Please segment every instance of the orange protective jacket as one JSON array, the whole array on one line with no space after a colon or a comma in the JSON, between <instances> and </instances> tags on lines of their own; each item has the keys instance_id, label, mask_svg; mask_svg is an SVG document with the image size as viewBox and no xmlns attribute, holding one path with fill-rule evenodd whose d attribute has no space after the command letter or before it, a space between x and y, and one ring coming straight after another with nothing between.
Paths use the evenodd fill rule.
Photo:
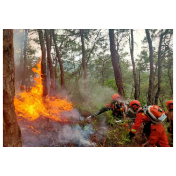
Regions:
<instances>
[{"instance_id":1,"label":"orange protective jacket","mask_svg":"<svg viewBox=\"0 0 176 176\"><path fill-rule=\"evenodd\" d=\"M151 132L149 138L148 136L148 140L150 144L150 146L155 147L159 146L160 147L170 147L169 144L167 136L165 132L165 130L162 124L160 122L159 124L155 125L157 124L151 124Z\"/></svg>"},{"instance_id":2,"label":"orange protective jacket","mask_svg":"<svg viewBox=\"0 0 176 176\"><path fill-rule=\"evenodd\" d=\"M150 144L150 146L155 146L166 147L170 147L168 141L168 139L166 135L165 130L162 124L160 122L159 124L155 125L157 124L151 124L150 128L151 132L148 138L148 140ZM136 134L136 133L141 125L142 123L146 123L150 122L149 116L148 118L145 114L145 113L140 110L139 113L136 114L135 124L133 126L131 130L132 133Z\"/></svg>"},{"instance_id":3,"label":"orange protective jacket","mask_svg":"<svg viewBox=\"0 0 176 176\"><path fill-rule=\"evenodd\" d=\"M144 112L143 113L141 109L136 115L135 122L131 130L132 133L136 134L139 128L142 124L142 123L146 123L150 122L150 119L146 116Z\"/></svg>"}]
</instances>

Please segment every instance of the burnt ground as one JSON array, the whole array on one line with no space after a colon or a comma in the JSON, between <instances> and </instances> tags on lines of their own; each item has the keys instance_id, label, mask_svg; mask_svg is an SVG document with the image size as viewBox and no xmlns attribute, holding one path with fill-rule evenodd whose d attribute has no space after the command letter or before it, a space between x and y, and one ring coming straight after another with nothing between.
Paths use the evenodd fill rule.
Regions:
<instances>
[{"instance_id":1,"label":"burnt ground","mask_svg":"<svg viewBox=\"0 0 176 176\"><path fill-rule=\"evenodd\" d=\"M58 147L75 146L79 147L90 146L90 135L94 133L91 123L83 126L78 125L79 118L78 120L70 120L67 122L63 122L63 123L52 120L45 117L41 117L37 119L33 121L29 121L23 118L18 118L18 123L21 129L22 137L22 143L23 147Z\"/></svg>"},{"instance_id":2,"label":"burnt ground","mask_svg":"<svg viewBox=\"0 0 176 176\"><path fill-rule=\"evenodd\" d=\"M97 117L92 118L88 120L82 116L88 117L91 114L84 112L79 118L75 119L76 118L71 118L66 122L58 122L47 118L42 116L34 121L29 121L21 117L18 118L18 122L21 129L23 147L95 147L93 146L102 147L141 147L146 141L146 137L142 134L143 130L143 126L141 126L138 132L131 142L129 139L129 131L133 124L131 121L127 123L127 126L122 123L114 123L114 125L108 125L108 118L105 113Z\"/></svg>"}]
</instances>

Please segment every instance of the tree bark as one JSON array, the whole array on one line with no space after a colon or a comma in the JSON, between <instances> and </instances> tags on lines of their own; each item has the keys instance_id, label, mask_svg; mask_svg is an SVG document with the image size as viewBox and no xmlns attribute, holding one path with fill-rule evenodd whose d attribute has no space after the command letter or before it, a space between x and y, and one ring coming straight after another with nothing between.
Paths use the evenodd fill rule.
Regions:
<instances>
[{"instance_id":1,"label":"tree bark","mask_svg":"<svg viewBox=\"0 0 176 176\"><path fill-rule=\"evenodd\" d=\"M47 73L46 60L46 50L43 37L43 33L41 29L38 29L38 31L40 43L42 53L41 60L41 73L43 88L43 95L45 98L48 94L47 82L47 78L46 73Z\"/></svg>"},{"instance_id":2,"label":"tree bark","mask_svg":"<svg viewBox=\"0 0 176 176\"><path fill-rule=\"evenodd\" d=\"M47 49L47 59L50 72L50 81L51 81L50 85L50 89L51 93L54 93L54 71L51 58L51 43L50 45L51 41L49 39L48 33L46 29L45 30L46 43Z\"/></svg>"},{"instance_id":3,"label":"tree bark","mask_svg":"<svg viewBox=\"0 0 176 176\"><path fill-rule=\"evenodd\" d=\"M158 89L155 96L155 104L158 105L158 101L161 89L160 85L161 85L162 72L162 68L161 64L162 66L161 53L161 47L164 34L165 36L168 32L168 29L160 35L160 38L158 52Z\"/></svg>"},{"instance_id":4,"label":"tree bark","mask_svg":"<svg viewBox=\"0 0 176 176\"><path fill-rule=\"evenodd\" d=\"M22 78L21 87L20 88L22 91L25 90L26 82L25 84L26 72L26 61L27 63L26 54L27 41L28 35L28 31L29 30L25 29L25 33L24 46L24 63L23 68L23 72L22 76L23 74Z\"/></svg>"},{"instance_id":5,"label":"tree bark","mask_svg":"<svg viewBox=\"0 0 176 176\"><path fill-rule=\"evenodd\" d=\"M82 29L80 29L81 40L82 46L82 64L84 75L84 82L85 86L84 84L85 88L85 99L87 99L87 73L86 58L85 46L84 41L84 30Z\"/></svg>"},{"instance_id":6,"label":"tree bark","mask_svg":"<svg viewBox=\"0 0 176 176\"><path fill-rule=\"evenodd\" d=\"M57 73L57 59L55 57L55 92L59 91L58 90L58 86Z\"/></svg>"},{"instance_id":7,"label":"tree bark","mask_svg":"<svg viewBox=\"0 0 176 176\"><path fill-rule=\"evenodd\" d=\"M13 30L11 29L4 29L3 32L3 146L6 147L21 147L22 145L21 132L17 122L16 114L15 113L14 100L15 90L14 83L15 77L14 58L13 38Z\"/></svg>"},{"instance_id":8,"label":"tree bark","mask_svg":"<svg viewBox=\"0 0 176 176\"><path fill-rule=\"evenodd\" d=\"M59 64L61 73L61 89L65 91L66 89L64 77L64 70L62 62L60 53L59 49L57 45L56 38L55 34L54 29L52 29L53 39L55 46L56 51L56 55L58 59Z\"/></svg>"},{"instance_id":9,"label":"tree bark","mask_svg":"<svg viewBox=\"0 0 176 176\"><path fill-rule=\"evenodd\" d=\"M131 57L133 68L134 83L135 90L134 97L136 101L138 98L138 88L136 74L135 65L133 52L134 50L134 46L133 33L133 29L131 29L131 36L130 51Z\"/></svg>"},{"instance_id":10,"label":"tree bark","mask_svg":"<svg viewBox=\"0 0 176 176\"><path fill-rule=\"evenodd\" d=\"M168 59L168 75L171 89L172 94L173 96L173 80L171 76L171 70L170 72L171 66L171 65Z\"/></svg>"},{"instance_id":11,"label":"tree bark","mask_svg":"<svg viewBox=\"0 0 176 176\"><path fill-rule=\"evenodd\" d=\"M116 50L117 54L117 59L119 67L120 78L121 77L122 79L122 74L121 69L120 62L119 59L120 61L119 49L120 43L122 39L122 37L120 41L119 39L119 32L120 34L119 29L117 29L117 52Z\"/></svg>"},{"instance_id":12,"label":"tree bark","mask_svg":"<svg viewBox=\"0 0 176 176\"><path fill-rule=\"evenodd\" d=\"M152 41L150 37L150 34L148 29L145 29L147 39L149 47L149 51L150 55L149 54L150 64L150 72L149 85L148 94L148 98L147 105L152 105L153 103L153 90L154 92L153 87L154 83L153 79L154 81L154 77L153 62L153 52Z\"/></svg>"},{"instance_id":13,"label":"tree bark","mask_svg":"<svg viewBox=\"0 0 176 176\"><path fill-rule=\"evenodd\" d=\"M140 75L140 69L139 72L139 79L138 92L138 97L140 97L140 80L141 82Z\"/></svg>"},{"instance_id":14,"label":"tree bark","mask_svg":"<svg viewBox=\"0 0 176 176\"><path fill-rule=\"evenodd\" d=\"M110 46L111 55L112 63L113 66L115 79L118 90L118 92L121 96L125 97L125 94L123 86L122 78L120 70L120 65L119 65L117 52L115 48L114 37L114 29L109 29Z\"/></svg>"}]
</instances>

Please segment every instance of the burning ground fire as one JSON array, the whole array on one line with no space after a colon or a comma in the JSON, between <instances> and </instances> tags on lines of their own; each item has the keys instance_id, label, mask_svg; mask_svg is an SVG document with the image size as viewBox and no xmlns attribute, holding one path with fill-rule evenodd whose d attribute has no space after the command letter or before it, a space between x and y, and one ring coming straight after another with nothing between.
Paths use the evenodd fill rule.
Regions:
<instances>
[{"instance_id":1,"label":"burning ground fire","mask_svg":"<svg viewBox=\"0 0 176 176\"><path fill-rule=\"evenodd\" d=\"M35 85L29 92L25 91L17 94L14 99L15 110L18 117L18 123L20 127L22 136L22 142L24 147L35 147L46 146L53 147L64 146L68 146L68 144L76 146L91 146L90 139L90 135L94 133L92 126L90 124L86 128L88 129L82 129L76 122L79 120L83 120L84 118L80 116L79 112L73 108L72 103L64 99L59 99L55 97L49 97L43 98L43 87L41 77L41 61L36 65L38 69L32 68L33 72L37 73L38 77L33 79L37 82ZM69 125L74 123L74 125Z\"/></svg>"},{"instance_id":2,"label":"burning ground fire","mask_svg":"<svg viewBox=\"0 0 176 176\"><path fill-rule=\"evenodd\" d=\"M33 79L37 82L36 83L34 88L33 86L30 92L25 91L21 93L19 93L15 96L14 101L15 109L17 116L21 116L24 118L25 118L30 121L36 120L38 118L42 115L56 121L63 122L67 122L68 120L61 117L60 113L64 111L71 111L73 108L72 103L71 103L66 100L62 99L58 99L54 97L49 97L43 98L43 87L41 77L41 61L36 65L38 68L39 69L33 68L32 70L33 72L38 73L39 77Z\"/></svg>"}]
</instances>

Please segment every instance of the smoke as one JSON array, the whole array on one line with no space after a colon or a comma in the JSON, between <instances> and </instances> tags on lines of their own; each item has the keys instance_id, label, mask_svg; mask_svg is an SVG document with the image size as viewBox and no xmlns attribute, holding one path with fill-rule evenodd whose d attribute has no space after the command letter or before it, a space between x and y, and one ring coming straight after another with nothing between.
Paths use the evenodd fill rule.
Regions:
<instances>
[{"instance_id":1,"label":"smoke","mask_svg":"<svg viewBox=\"0 0 176 176\"><path fill-rule=\"evenodd\" d=\"M24 147L39 147L44 146L49 147L68 146L68 142L75 146L80 147L84 147L91 146L90 139L90 135L95 133L91 124L87 124L86 126L82 127L76 123L72 124L63 124L41 116L41 117L34 121L29 121L23 118L18 120L18 123L21 129L22 139L22 143ZM71 110L73 111L67 112L62 112L62 118L67 119L71 122L79 122L79 120L84 120L84 118L80 116L79 112L75 109Z\"/></svg>"},{"instance_id":2,"label":"smoke","mask_svg":"<svg viewBox=\"0 0 176 176\"><path fill-rule=\"evenodd\" d=\"M76 126L72 126L66 125L62 126L62 127L59 131L58 135L58 139L59 143L65 145L63 144L68 144L70 141L73 145L81 147L84 146L88 146L92 145L90 143L90 134L93 134L94 132L91 125L90 124L86 125L83 129L77 124Z\"/></svg>"},{"instance_id":3,"label":"smoke","mask_svg":"<svg viewBox=\"0 0 176 176\"><path fill-rule=\"evenodd\" d=\"M81 104L82 107L84 107L88 110L89 109L95 111L99 110L101 107L109 103L112 99L112 95L118 92L116 92L116 91L111 88L104 86L99 85L98 81L93 79L88 79L87 83L88 85L88 89L86 93L85 88L84 86L85 82L83 79L79 79L77 82L71 81L69 82L68 91L71 92L72 98L71 96L72 100L73 100L79 104ZM87 101L85 103L84 101L84 97L87 97Z\"/></svg>"}]
</instances>

